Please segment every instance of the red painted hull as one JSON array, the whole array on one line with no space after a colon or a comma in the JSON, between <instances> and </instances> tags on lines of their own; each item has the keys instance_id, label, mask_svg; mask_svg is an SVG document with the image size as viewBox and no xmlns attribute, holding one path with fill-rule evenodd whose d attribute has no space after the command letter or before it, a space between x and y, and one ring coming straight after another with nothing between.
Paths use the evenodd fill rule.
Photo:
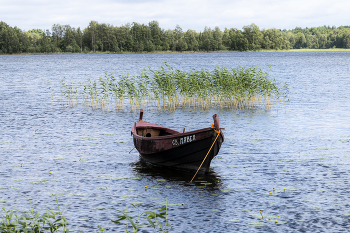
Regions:
<instances>
[{"instance_id":1,"label":"red painted hull","mask_svg":"<svg viewBox=\"0 0 350 233\"><path fill-rule=\"evenodd\" d=\"M224 136L221 129L219 136L217 138L218 131L213 130L216 128L220 130L218 123L218 117L215 113L214 117L214 127L210 128L206 128L189 132L183 133L165 127L142 121L142 115L140 116L140 120L132 127L131 134L132 134L135 147L139 152L142 159L153 164L190 170L197 170L203 162L200 172L208 172L211 161L219 152L221 145L224 140ZM160 134L155 136L151 135L145 136L146 131L152 134Z\"/></svg>"}]
</instances>

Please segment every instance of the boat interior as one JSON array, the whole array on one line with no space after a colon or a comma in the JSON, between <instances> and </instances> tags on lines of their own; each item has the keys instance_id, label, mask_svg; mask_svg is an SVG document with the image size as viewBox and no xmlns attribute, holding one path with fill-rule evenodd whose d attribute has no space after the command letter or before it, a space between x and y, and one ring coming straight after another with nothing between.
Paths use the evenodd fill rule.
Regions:
<instances>
[{"instance_id":1,"label":"boat interior","mask_svg":"<svg viewBox=\"0 0 350 233\"><path fill-rule=\"evenodd\" d=\"M147 128L137 128L137 130L136 131L139 136L146 137L152 137L163 136L172 135L172 133L168 132L167 131L163 129Z\"/></svg>"},{"instance_id":2,"label":"boat interior","mask_svg":"<svg viewBox=\"0 0 350 233\"><path fill-rule=\"evenodd\" d=\"M140 112L140 117L138 122L135 122L135 124L133 128L133 130L136 130L136 134L143 137L152 137L165 136L177 134L182 132L174 130L161 126L146 122L142 120L143 114L143 109L141 109Z\"/></svg>"}]
</instances>

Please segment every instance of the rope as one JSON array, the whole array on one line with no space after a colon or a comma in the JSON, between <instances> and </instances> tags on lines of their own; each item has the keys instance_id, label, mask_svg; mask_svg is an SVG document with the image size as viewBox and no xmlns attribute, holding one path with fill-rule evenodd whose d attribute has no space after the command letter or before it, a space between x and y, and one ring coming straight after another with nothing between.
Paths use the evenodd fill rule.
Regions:
<instances>
[{"instance_id":1,"label":"rope","mask_svg":"<svg viewBox=\"0 0 350 233\"><path fill-rule=\"evenodd\" d=\"M135 147L128 153L130 154L135 148Z\"/></svg>"},{"instance_id":2,"label":"rope","mask_svg":"<svg viewBox=\"0 0 350 233\"><path fill-rule=\"evenodd\" d=\"M218 131L217 132L214 128L214 130L217 134L217 135L214 141L205 157L198 169L197 171L191 180L190 182L191 184L193 180L197 174L204 162L211 150L217 139L220 134L220 130Z\"/></svg>"}]
</instances>

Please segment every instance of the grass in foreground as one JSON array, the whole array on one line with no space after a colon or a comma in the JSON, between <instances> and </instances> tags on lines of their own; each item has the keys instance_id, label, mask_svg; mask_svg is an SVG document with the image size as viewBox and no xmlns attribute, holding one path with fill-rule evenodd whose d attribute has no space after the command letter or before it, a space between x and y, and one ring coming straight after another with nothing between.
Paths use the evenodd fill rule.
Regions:
<instances>
[{"instance_id":1,"label":"grass in foreground","mask_svg":"<svg viewBox=\"0 0 350 233\"><path fill-rule=\"evenodd\" d=\"M12 211L8 210L7 211L5 207L1 208L4 210L5 214L1 216L0 225L0 232L3 233L7 232L12 233L26 233L57 232L68 232L67 225L67 221L60 210L58 203L56 198L57 208L58 206L58 212L53 211L48 209L45 214L41 215L34 210L34 205L26 214L26 216L18 216L15 212L19 211Z\"/></svg>"},{"instance_id":2,"label":"grass in foreground","mask_svg":"<svg viewBox=\"0 0 350 233\"><path fill-rule=\"evenodd\" d=\"M64 217L56 199L58 210L57 212L48 209L45 214L40 214L34 210L34 206L23 216L16 215L16 211L7 210L3 206L4 213L0 217L0 233L42 233L49 232L53 233L56 232L67 233L70 231L67 227L68 222L65 217ZM130 229L133 232L137 232L144 227L150 227L154 229L154 232L165 232L172 227L167 222L167 201L164 207L160 208L157 210L143 212L133 204L131 204L137 211L136 215L133 211L128 211L127 204L125 201L125 211L115 210L121 213L116 220L110 220L117 224L125 224L125 232L129 232ZM106 232L105 228L98 226L100 232Z\"/></svg>"}]
</instances>

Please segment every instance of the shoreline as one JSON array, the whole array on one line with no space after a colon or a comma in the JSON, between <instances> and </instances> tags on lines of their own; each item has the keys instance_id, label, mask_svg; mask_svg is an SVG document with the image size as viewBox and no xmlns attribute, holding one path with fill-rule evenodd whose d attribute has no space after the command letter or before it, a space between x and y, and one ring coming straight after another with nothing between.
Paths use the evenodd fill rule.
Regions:
<instances>
[{"instance_id":1,"label":"shoreline","mask_svg":"<svg viewBox=\"0 0 350 233\"><path fill-rule=\"evenodd\" d=\"M81 53L62 52L50 53L22 53L4 54L0 54L0 56L9 55L61 55L76 54L74 55L81 54L90 54L94 55L101 54L141 54L172 53L181 53L179 54L188 53L246 53L259 52L257 53L264 52L317 52L346 52L350 51L350 49L340 48L334 48L330 49L301 49L279 50L259 50L253 51L255 50L247 51L235 51L229 50L211 51L205 52L207 51L185 51L181 52L175 51L165 51L143 52L114 52L106 51L102 52L100 51L85 53L81 52Z\"/></svg>"}]
</instances>

